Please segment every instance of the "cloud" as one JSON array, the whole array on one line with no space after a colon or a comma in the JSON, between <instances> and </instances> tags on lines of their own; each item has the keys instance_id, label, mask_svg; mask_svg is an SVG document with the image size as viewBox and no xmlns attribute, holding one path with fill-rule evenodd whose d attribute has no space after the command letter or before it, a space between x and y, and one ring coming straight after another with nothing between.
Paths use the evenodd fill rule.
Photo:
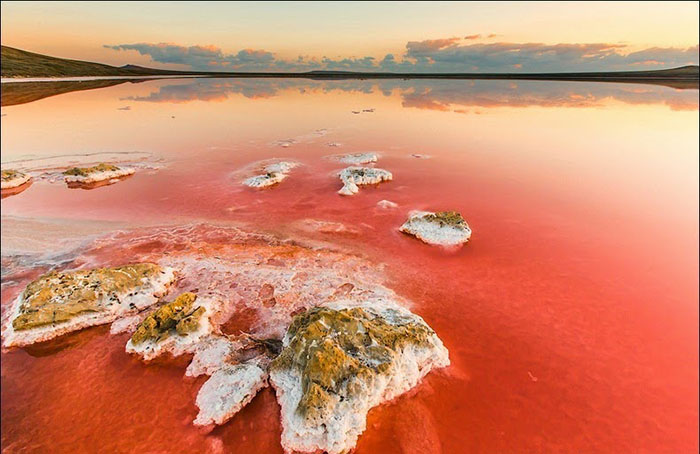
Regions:
<instances>
[{"instance_id":1,"label":"cloud","mask_svg":"<svg viewBox=\"0 0 700 454\"><path fill-rule=\"evenodd\" d=\"M456 37L451 38L443 39L432 40L416 41L409 41L406 45L407 50L410 52L412 51L417 53L421 53L437 51L442 49L449 48L456 46L460 39Z\"/></svg>"},{"instance_id":2,"label":"cloud","mask_svg":"<svg viewBox=\"0 0 700 454\"><path fill-rule=\"evenodd\" d=\"M224 54L221 49L215 46L191 46L187 47L168 43L149 44L144 42L135 44L107 45L103 47L115 50L134 50L143 55L149 56L154 62L170 64L183 64L197 70L212 70L222 66L230 70L239 69L267 69L276 62L273 54L263 50L245 49L233 54Z\"/></svg>"},{"instance_id":3,"label":"cloud","mask_svg":"<svg viewBox=\"0 0 700 454\"><path fill-rule=\"evenodd\" d=\"M408 42L402 55L388 54L379 59L369 56L338 57L334 58L325 56L319 58L300 56L295 59L283 59L268 51L259 49L245 49L229 54L214 46L182 46L170 43L152 44L148 43L105 45L106 48L121 51L133 50L150 57L156 63L187 65L194 70L233 71L283 71L336 70L414 72L558 72L651 69L668 68L698 63L698 45L686 48L656 47L633 51L626 44L598 43L571 43L554 44L532 43L478 42L479 35L470 35L463 38L456 37Z\"/></svg>"}]
</instances>

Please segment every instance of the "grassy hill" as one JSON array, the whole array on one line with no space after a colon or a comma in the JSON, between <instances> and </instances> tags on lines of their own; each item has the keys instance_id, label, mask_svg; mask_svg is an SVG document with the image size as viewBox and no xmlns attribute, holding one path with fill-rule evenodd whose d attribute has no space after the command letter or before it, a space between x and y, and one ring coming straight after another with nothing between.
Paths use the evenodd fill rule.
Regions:
<instances>
[{"instance_id":1,"label":"grassy hill","mask_svg":"<svg viewBox=\"0 0 700 454\"><path fill-rule=\"evenodd\" d=\"M2 45L0 62L2 77L63 77L96 76L162 75L171 74L178 74L178 72L153 69L129 65L125 67L116 67L104 64L58 58L42 55L13 48Z\"/></svg>"}]
</instances>

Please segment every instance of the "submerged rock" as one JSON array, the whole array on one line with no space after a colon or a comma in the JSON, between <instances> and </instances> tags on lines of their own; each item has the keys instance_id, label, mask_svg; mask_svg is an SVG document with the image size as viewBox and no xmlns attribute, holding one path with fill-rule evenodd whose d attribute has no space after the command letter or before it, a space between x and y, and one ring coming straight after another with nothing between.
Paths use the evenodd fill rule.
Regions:
<instances>
[{"instance_id":1,"label":"submerged rock","mask_svg":"<svg viewBox=\"0 0 700 454\"><path fill-rule=\"evenodd\" d=\"M28 182L31 178L30 176L19 171L10 169L3 169L1 172L1 176L0 189L11 189L16 188Z\"/></svg>"},{"instance_id":2,"label":"submerged rock","mask_svg":"<svg viewBox=\"0 0 700 454\"><path fill-rule=\"evenodd\" d=\"M376 203L379 208L386 209L394 209L398 207L398 204L394 202L387 200L382 200Z\"/></svg>"},{"instance_id":3,"label":"submerged rock","mask_svg":"<svg viewBox=\"0 0 700 454\"><path fill-rule=\"evenodd\" d=\"M135 173L135 169L126 167L122 168L118 166L102 163L95 166L82 168L75 167L63 172L65 182L71 184L89 184L121 178Z\"/></svg>"},{"instance_id":4,"label":"submerged rock","mask_svg":"<svg viewBox=\"0 0 700 454\"><path fill-rule=\"evenodd\" d=\"M400 231L409 234L413 235L425 242L431 244L450 246L465 243L469 240L472 232L469 226L460 213L453 211L447 211L445 212L413 212L409 214L409 219L400 227Z\"/></svg>"},{"instance_id":5,"label":"submerged rock","mask_svg":"<svg viewBox=\"0 0 700 454\"><path fill-rule=\"evenodd\" d=\"M65 272L54 271L44 275L29 284L14 302L11 319L3 336L5 347L22 346L53 338L60 335L90 326L108 323L116 319L147 307L157 302L175 280L175 274L173 269L149 263L142 263L111 268Z\"/></svg>"},{"instance_id":6,"label":"submerged rock","mask_svg":"<svg viewBox=\"0 0 700 454\"><path fill-rule=\"evenodd\" d=\"M355 236L359 235L363 232L356 227L339 222L321 220L317 219L303 219L292 224L305 232L317 232L323 234L331 234L349 236Z\"/></svg>"},{"instance_id":7,"label":"submerged rock","mask_svg":"<svg viewBox=\"0 0 700 454\"><path fill-rule=\"evenodd\" d=\"M339 176L344 186L337 192L342 195L351 195L356 194L359 190L358 185L378 184L383 181L390 181L393 177L391 172L379 168L359 167L348 167L340 172Z\"/></svg>"},{"instance_id":8,"label":"submerged rock","mask_svg":"<svg viewBox=\"0 0 700 454\"><path fill-rule=\"evenodd\" d=\"M369 409L385 401L392 399L414 387L431 369L449 365L448 352L432 329L419 317L398 306L373 302L339 301L325 307L317 307L297 316L291 324L283 341L283 351L270 365L270 380L276 392L281 409L283 430L282 443L286 451L342 453L352 449L366 426L366 417Z\"/></svg>"},{"instance_id":9,"label":"submerged rock","mask_svg":"<svg viewBox=\"0 0 700 454\"><path fill-rule=\"evenodd\" d=\"M264 167L264 174L254 176L245 180L244 184L250 187L258 188L271 186L279 183L287 177L289 172L299 164L292 162L281 161L281 162L270 164Z\"/></svg>"}]
</instances>

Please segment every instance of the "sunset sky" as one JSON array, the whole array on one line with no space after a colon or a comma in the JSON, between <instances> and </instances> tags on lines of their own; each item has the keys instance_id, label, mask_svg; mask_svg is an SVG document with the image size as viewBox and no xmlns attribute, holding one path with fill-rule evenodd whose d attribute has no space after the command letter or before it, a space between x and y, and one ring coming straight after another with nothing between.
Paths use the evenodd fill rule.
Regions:
<instances>
[{"instance_id":1,"label":"sunset sky","mask_svg":"<svg viewBox=\"0 0 700 454\"><path fill-rule=\"evenodd\" d=\"M84 2L2 2L2 44L48 55L120 65L129 63L162 68L182 69L290 71L320 69L404 71L511 71L515 72L646 69L657 69L698 63L698 2L496 3L317 3L295 2L274 3Z\"/></svg>"}]
</instances>

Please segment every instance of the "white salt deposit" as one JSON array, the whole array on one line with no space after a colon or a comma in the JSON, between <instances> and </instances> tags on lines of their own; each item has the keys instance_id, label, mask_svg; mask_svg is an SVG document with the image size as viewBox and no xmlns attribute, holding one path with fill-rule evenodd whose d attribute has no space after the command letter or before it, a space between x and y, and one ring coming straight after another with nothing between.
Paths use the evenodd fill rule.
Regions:
<instances>
[{"instance_id":1,"label":"white salt deposit","mask_svg":"<svg viewBox=\"0 0 700 454\"><path fill-rule=\"evenodd\" d=\"M63 180L67 183L71 183L88 184L115 179L118 179L135 173L135 169L128 167L120 168L114 170L90 172L88 175L65 175Z\"/></svg>"},{"instance_id":2,"label":"white salt deposit","mask_svg":"<svg viewBox=\"0 0 700 454\"><path fill-rule=\"evenodd\" d=\"M344 186L337 192L342 195L351 195L356 194L359 190L358 185L378 184L383 181L390 181L393 177L390 171L378 168L360 167L351 166L343 170L338 174Z\"/></svg>"},{"instance_id":3,"label":"white salt deposit","mask_svg":"<svg viewBox=\"0 0 700 454\"><path fill-rule=\"evenodd\" d=\"M18 187L28 182L31 178L30 176L21 172L15 171L13 174L13 176L6 179L4 175L0 184L0 189L10 189Z\"/></svg>"},{"instance_id":4,"label":"white salt deposit","mask_svg":"<svg viewBox=\"0 0 700 454\"><path fill-rule=\"evenodd\" d=\"M468 224L462 218L461 222L446 222L440 219L441 213L437 213L421 211L409 212L409 219L400 227L400 231L414 236L427 243L436 245L451 246L462 244L467 242L471 236L472 231Z\"/></svg>"},{"instance_id":5,"label":"white salt deposit","mask_svg":"<svg viewBox=\"0 0 700 454\"><path fill-rule=\"evenodd\" d=\"M263 168L263 174L246 179L243 183L247 186L257 188L268 187L279 183L285 179L290 171L298 165L297 163L284 161L281 161L276 163L270 164Z\"/></svg>"}]
</instances>

